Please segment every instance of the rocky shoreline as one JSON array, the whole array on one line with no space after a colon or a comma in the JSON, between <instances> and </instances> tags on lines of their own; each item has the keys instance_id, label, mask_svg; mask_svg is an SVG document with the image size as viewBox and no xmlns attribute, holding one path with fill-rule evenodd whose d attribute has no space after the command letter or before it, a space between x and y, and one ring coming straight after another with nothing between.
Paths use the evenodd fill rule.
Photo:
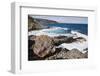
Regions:
<instances>
[{"instance_id":1,"label":"rocky shoreline","mask_svg":"<svg viewBox=\"0 0 100 76\"><path fill-rule=\"evenodd\" d=\"M46 35L42 35L38 36L32 35L33 36L29 36L28 40L29 38L28 43L29 43L28 46L29 50L28 48L28 60L31 60L29 61L34 60L48 60L63 59L77 59L88 58L88 51L84 52L86 53L79 52L81 51L76 48L72 48L74 49L70 50L66 48L58 47L60 44L64 43L68 44L67 43L69 44L70 43L82 41L84 41L86 40L82 37L73 38L73 37L62 36L54 37L50 37ZM87 48L84 50L88 50Z\"/></svg>"},{"instance_id":2,"label":"rocky shoreline","mask_svg":"<svg viewBox=\"0 0 100 76\"><path fill-rule=\"evenodd\" d=\"M34 18L30 16L28 16L28 59L29 61L36 60L49 60L64 59L77 59L88 58L88 52L87 41L88 43L87 35L77 32L70 30L69 31L67 30L67 33L66 31L64 28L63 30L64 32L65 30L66 34L60 34L62 33L62 29L63 28L52 28L48 27L48 24L59 23L59 22L51 20L43 19ZM56 30L58 31L53 34L47 33L53 31L54 31ZM59 33L58 30L61 30Z\"/></svg>"}]
</instances>

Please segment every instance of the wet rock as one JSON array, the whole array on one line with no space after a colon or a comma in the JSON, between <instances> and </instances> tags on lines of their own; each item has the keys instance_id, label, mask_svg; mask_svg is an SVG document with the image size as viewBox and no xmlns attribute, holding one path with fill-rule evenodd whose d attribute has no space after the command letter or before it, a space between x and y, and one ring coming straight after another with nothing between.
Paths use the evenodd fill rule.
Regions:
<instances>
[{"instance_id":1,"label":"wet rock","mask_svg":"<svg viewBox=\"0 0 100 76\"><path fill-rule=\"evenodd\" d=\"M75 40L81 43L88 41L86 39L82 37L77 37L79 38L75 38Z\"/></svg>"},{"instance_id":2,"label":"wet rock","mask_svg":"<svg viewBox=\"0 0 100 76\"><path fill-rule=\"evenodd\" d=\"M61 36L61 37L56 38L58 37L52 39L54 39L54 43L57 47L58 46L63 43L71 43L77 40L72 38L74 37Z\"/></svg>"}]
</instances>

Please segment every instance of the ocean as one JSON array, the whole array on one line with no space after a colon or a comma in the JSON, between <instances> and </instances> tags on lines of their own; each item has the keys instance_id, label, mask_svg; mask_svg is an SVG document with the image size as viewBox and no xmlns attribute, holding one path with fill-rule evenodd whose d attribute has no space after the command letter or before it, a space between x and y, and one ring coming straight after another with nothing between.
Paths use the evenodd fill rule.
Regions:
<instances>
[{"instance_id":1,"label":"ocean","mask_svg":"<svg viewBox=\"0 0 100 76\"><path fill-rule=\"evenodd\" d=\"M66 29L77 31L83 34L88 35L88 24L78 24L66 23L57 23L53 24L48 24L48 27L55 27L68 28Z\"/></svg>"}]
</instances>

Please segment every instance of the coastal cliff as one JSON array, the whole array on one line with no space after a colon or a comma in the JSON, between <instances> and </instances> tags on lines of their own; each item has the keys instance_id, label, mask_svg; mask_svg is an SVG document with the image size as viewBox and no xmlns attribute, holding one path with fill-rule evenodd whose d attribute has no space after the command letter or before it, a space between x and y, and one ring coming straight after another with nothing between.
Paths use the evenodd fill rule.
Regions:
<instances>
[{"instance_id":1,"label":"coastal cliff","mask_svg":"<svg viewBox=\"0 0 100 76\"><path fill-rule=\"evenodd\" d=\"M37 30L49 28L47 25L51 23L58 23L55 21L44 19L33 18L29 16L28 17L28 31L35 30Z\"/></svg>"}]
</instances>

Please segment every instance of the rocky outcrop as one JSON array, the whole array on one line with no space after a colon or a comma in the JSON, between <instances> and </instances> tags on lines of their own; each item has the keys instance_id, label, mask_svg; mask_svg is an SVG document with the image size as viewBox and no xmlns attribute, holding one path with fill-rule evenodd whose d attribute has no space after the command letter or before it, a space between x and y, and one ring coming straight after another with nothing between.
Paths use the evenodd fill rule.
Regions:
<instances>
[{"instance_id":1,"label":"rocky outcrop","mask_svg":"<svg viewBox=\"0 0 100 76\"><path fill-rule=\"evenodd\" d=\"M76 41L80 42L83 42L87 40L82 37L78 37L76 38L64 36L58 36L60 37L55 37L53 38L55 46L56 45L57 46L63 43L67 43L78 42Z\"/></svg>"},{"instance_id":2,"label":"rocky outcrop","mask_svg":"<svg viewBox=\"0 0 100 76\"><path fill-rule=\"evenodd\" d=\"M29 42L28 40L29 46L29 60L46 60L44 59L48 60L61 59L77 59L84 58L88 58L88 53L88 48L84 49L84 51L87 51L87 52L83 53L81 52L77 49L68 50L67 48L56 47L65 42L67 43L71 43L77 41L75 42L80 41L85 41L85 39L80 37L76 38L74 38L70 37L70 38L66 36L62 36L56 37L52 38L54 37L50 37L46 35L41 35L39 36L29 36Z\"/></svg>"},{"instance_id":3,"label":"rocky outcrop","mask_svg":"<svg viewBox=\"0 0 100 76\"><path fill-rule=\"evenodd\" d=\"M72 38L74 37L61 36L63 37L58 38L60 37L56 38L58 37L54 37L54 44L57 46L63 43L71 43L77 40Z\"/></svg>"},{"instance_id":4,"label":"rocky outcrop","mask_svg":"<svg viewBox=\"0 0 100 76\"><path fill-rule=\"evenodd\" d=\"M58 23L55 21L43 19L32 18L31 16L28 16L28 31L34 30L38 30L42 29L49 28L48 25L48 24L53 23Z\"/></svg>"},{"instance_id":5,"label":"rocky outcrop","mask_svg":"<svg viewBox=\"0 0 100 76\"><path fill-rule=\"evenodd\" d=\"M49 25L47 24L51 24L58 23L58 22L53 20L43 19L35 18L36 20L37 21L41 24L45 26L46 27Z\"/></svg>"},{"instance_id":6,"label":"rocky outcrop","mask_svg":"<svg viewBox=\"0 0 100 76\"><path fill-rule=\"evenodd\" d=\"M71 50L65 49L61 48L63 49L59 48L61 49L60 52L57 53L45 59L48 59L46 60L59 59L76 59L87 58L88 57L88 53L87 52L83 54L83 52L82 54L79 50L75 49Z\"/></svg>"},{"instance_id":7,"label":"rocky outcrop","mask_svg":"<svg viewBox=\"0 0 100 76\"><path fill-rule=\"evenodd\" d=\"M28 17L28 31L34 30L38 30L42 28L42 24L41 26L36 20L29 16Z\"/></svg>"},{"instance_id":8,"label":"rocky outcrop","mask_svg":"<svg viewBox=\"0 0 100 76\"><path fill-rule=\"evenodd\" d=\"M42 36L37 36L35 40L35 45L34 43L33 49L34 53L40 57L44 57L49 54L52 53L56 52L55 51L54 44L53 46L54 42L53 44L53 39L50 37L46 35L40 35Z\"/></svg>"}]
</instances>

